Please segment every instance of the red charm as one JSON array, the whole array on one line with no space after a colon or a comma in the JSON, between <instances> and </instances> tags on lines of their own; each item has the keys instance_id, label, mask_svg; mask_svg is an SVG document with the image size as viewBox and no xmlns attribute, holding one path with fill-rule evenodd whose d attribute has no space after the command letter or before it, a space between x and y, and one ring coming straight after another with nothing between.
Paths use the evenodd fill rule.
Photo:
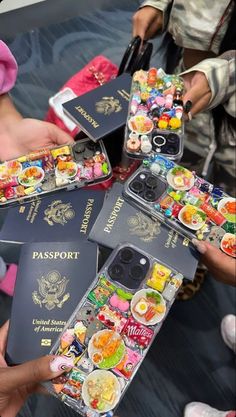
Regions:
<instances>
[{"instance_id":1,"label":"red charm","mask_svg":"<svg viewBox=\"0 0 236 417\"><path fill-rule=\"evenodd\" d=\"M133 318L129 318L122 332L123 335L127 336L127 338L134 342L142 348L146 348L150 343L154 333L153 330L148 328L140 323L136 322Z\"/></svg>"}]
</instances>

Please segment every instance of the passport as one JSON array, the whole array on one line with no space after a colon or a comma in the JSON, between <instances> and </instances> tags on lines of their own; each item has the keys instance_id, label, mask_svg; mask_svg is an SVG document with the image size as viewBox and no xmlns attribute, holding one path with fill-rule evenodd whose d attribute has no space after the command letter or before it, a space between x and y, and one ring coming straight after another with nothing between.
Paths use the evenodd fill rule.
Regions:
<instances>
[{"instance_id":1,"label":"passport","mask_svg":"<svg viewBox=\"0 0 236 417\"><path fill-rule=\"evenodd\" d=\"M13 207L8 209L0 234L0 241L15 243L19 243L47 241L59 241L63 238L64 241L72 241L81 238L87 238L88 234L100 211L104 200L105 191L99 190L80 189L80 190L61 192L42 199L37 199L31 202Z\"/></svg>"},{"instance_id":2,"label":"passport","mask_svg":"<svg viewBox=\"0 0 236 417\"><path fill-rule=\"evenodd\" d=\"M130 95L131 84L132 78L130 74L125 73L111 81L67 102L62 105L64 111L76 124L80 126L82 131L86 133L89 138L96 142L101 139L114 132L125 125L127 117Z\"/></svg>"},{"instance_id":3,"label":"passport","mask_svg":"<svg viewBox=\"0 0 236 417\"><path fill-rule=\"evenodd\" d=\"M98 249L96 244L83 240L71 242L45 242L29 243L22 246L13 300L6 353L6 361L11 364L18 364L48 354L69 318L93 281L97 272Z\"/></svg>"},{"instance_id":4,"label":"passport","mask_svg":"<svg viewBox=\"0 0 236 417\"><path fill-rule=\"evenodd\" d=\"M126 242L133 244L139 248L182 273L184 277L192 281L197 268L199 255L187 238L185 238L163 223L152 219L125 201L122 194L123 190L123 185L119 183L115 183L105 200L103 207L89 235L89 240L96 242L100 245L113 249L120 243Z\"/></svg>"}]
</instances>

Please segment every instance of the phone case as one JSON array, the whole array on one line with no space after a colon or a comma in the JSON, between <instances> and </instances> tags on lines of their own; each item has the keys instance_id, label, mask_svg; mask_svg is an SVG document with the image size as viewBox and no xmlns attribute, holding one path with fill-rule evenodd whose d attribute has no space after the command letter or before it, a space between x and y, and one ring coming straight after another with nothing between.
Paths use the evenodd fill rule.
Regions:
<instances>
[{"instance_id":1,"label":"phone case","mask_svg":"<svg viewBox=\"0 0 236 417\"><path fill-rule=\"evenodd\" d=\"M236 256L236 199L224 193L222 189L211 184L185 168L176 164L172 161L158 154L143 161L142 165L128 180L124 186L124 197L132 203L142 209L148 214L164 222L174 229L190 239L197 238L200 240L205 239L221 249L227 254L234 257Z\"/></svg>"},{"instance_id":2,"label":"phone case","mask_svg":"<svg viewBox=\"0 0 236 417\"><path fill-rule=\"evenodd\" d=\"M52 149L42 149L21 157L0 164L0 207L7 207L11 204L23 202L42 196L54 191L65 189L69 190L99 183L104 181L111 177L112 173L111 167L103 142L95 143L89 139L83 139L72 145L59 146Z\"/></svg>"},{"instance_id":3,"label":"phone case","mask_svg":"<svg viewBox=\"0 0 236 417\"><path fill-rule=\"evenodd\" d=\"M49 105L53 108L55 113L64 123L67 128L72 132L77 126L64 112L63 110L63 106L62 106L64 103L77 97L77 96L70 87L66 87L53 96L49 98Z\"/></svg>"},{"instance_id":4,"label":"phone case","mask_svg":"<svg viewBox=\"0 0 236 417\"><path fill-rule=\"evenodd\" d=\"M183 99L184 85L182 79L175 75L168 75L161 69L152 68L147 71L142 70L135 72L132 79L131 94L125 133L124 149L128 156L132 158L142 159L155 153L159 153L173 160L179 160L183 153L184 126L183 123Z\"/></svg>"},{"instance_id":5,"label":"phone case","mask_svg":"<svg viewBox=\"0 0 236 417\"><path fill-rule=\"evenodd\" d=\"M132 245L124 243L114 250L72 315L52 350L50 354L59 354L73 359L74 366L71 371L44 384L50 392L85 417L113 416L114 410L121 399L143 360L154 338L159 331L181 285L183 277L180 273Z\"/></svg>"}]
</instances>

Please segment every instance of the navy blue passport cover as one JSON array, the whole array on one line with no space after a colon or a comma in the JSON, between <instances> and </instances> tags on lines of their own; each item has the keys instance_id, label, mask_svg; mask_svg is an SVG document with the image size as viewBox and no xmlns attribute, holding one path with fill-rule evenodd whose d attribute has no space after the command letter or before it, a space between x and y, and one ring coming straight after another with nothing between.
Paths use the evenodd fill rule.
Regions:
<instances>
[{"instance_id":1,"label":"navy blue passport cover","mask_svg":"<svg viewBox=\"0 0 236 417\"><path fill-rule=\"evenodd\" d=\"M198 263L198 254L188 240L183 237L169 227L162 223L154 221L142 212L136 209L124 200L122 195L123 187L121 183L115 183L104 202L103 207L89 235L89 239L96 242L100 245L114 249L119 243L128 242L133 244L172 267L176 269L183 274L186 279L193 280Z\"/></svg>"},{"instance_id":2,"label":"navy blue passport cover","mask_svg":"<svg viewBox=\"0 0 236 417\"><path fill-rule=\"evenodd\" d=\"M47 242L26 244L22 246L12 307L6 354L7 361L12 364L18 364L48 354L70 316L94 279L97 272L97 259L98 255L97 244L81 240L76 242Z\"/></svg>"},{"instance_id":3,"label":"navy blue passport cover","mask_svg":"<svg viewBox=\"0 0 236 417\"><path fill-rule=\"evenodd\" d=\"M71 241L82 238L86 238L102 207L106 191L82 189L79 190L62 192L28 203L14 207L8 209L4 223L0 232L0 241L20 243L48 241Z\"/></svg>"},{"instance_id":4,"label":"navy blue passport cover","mask_svg":"<svg viewBox=\"0 0 236 417\"><path fill-rule=\"evenodd\" d=\"M115 131L119 128L125 125L127 118L131 85L132 78L129 73L125 73L115 79L93 90L67 102L63 104L64 111L92 140L97 141L102 138Z\"/></svg>"}]
</instances>

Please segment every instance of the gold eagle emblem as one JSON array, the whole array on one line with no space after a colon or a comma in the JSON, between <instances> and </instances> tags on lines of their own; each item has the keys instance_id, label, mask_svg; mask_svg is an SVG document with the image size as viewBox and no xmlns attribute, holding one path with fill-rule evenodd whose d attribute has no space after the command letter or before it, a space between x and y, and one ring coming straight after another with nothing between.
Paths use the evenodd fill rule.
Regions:
<instances>
[{"instance_id":1,"label":"gold eagle emblem","mask_svg":"<svg viewBox=\"0 0 236 417\"><path fill-rule=\"evenodd\" d=\"M108 116L113 113L116 112L116 113L121 111L122 109L122 107L118 99L116 99L113 97L103 97L101 100L95 103L96 110L97 112Z\"/></svg>"},{"instance_id":2,"label":"gold eagle emblem","mask_svg":"<svg viewBox=\"0 0 236 417\"><path fill-rule=\"evenodd\" d=\"M156 221L156 222L152 220L139 211L135 216L131 216L127 218L127 223L129 227L129 232L134 235L137 235L142 241L146 242L150 242L154 240L161 231L161 226L160 222Z\"/></svg>"},{"instance_id":3,"label":"gold eagle emblem","mask_svg":"<svg viewBox=\"0 0 236 417\"><path fill-rule=\"evenodd\" d=\"M41 278L37 279L39 288L38 287L38 291L34 291L32 294L32 298L34 303L39 305L41 309L43 306L50 311L56 307L61 308L64 304L70 297L69 293L64 294L66 290L67 285L69 281L66 277L62 277L58 271L51 271L45 276L47 277L42 276Z\"/></svg>"},{"instance_id":4,"label":"gold eagle emblem","mask_svg":"<svg viewBox=\"0 0 236 417\"><path fill-rule=\"evenodd\" d=\"M64 226L65 224L75 216L75 212L72 207L71 203L64 203L60 200L54 200L48 207L44 212L45 216L44 219L51 227L55 224L60 224Z\"/></svg>"}]
</instances>

